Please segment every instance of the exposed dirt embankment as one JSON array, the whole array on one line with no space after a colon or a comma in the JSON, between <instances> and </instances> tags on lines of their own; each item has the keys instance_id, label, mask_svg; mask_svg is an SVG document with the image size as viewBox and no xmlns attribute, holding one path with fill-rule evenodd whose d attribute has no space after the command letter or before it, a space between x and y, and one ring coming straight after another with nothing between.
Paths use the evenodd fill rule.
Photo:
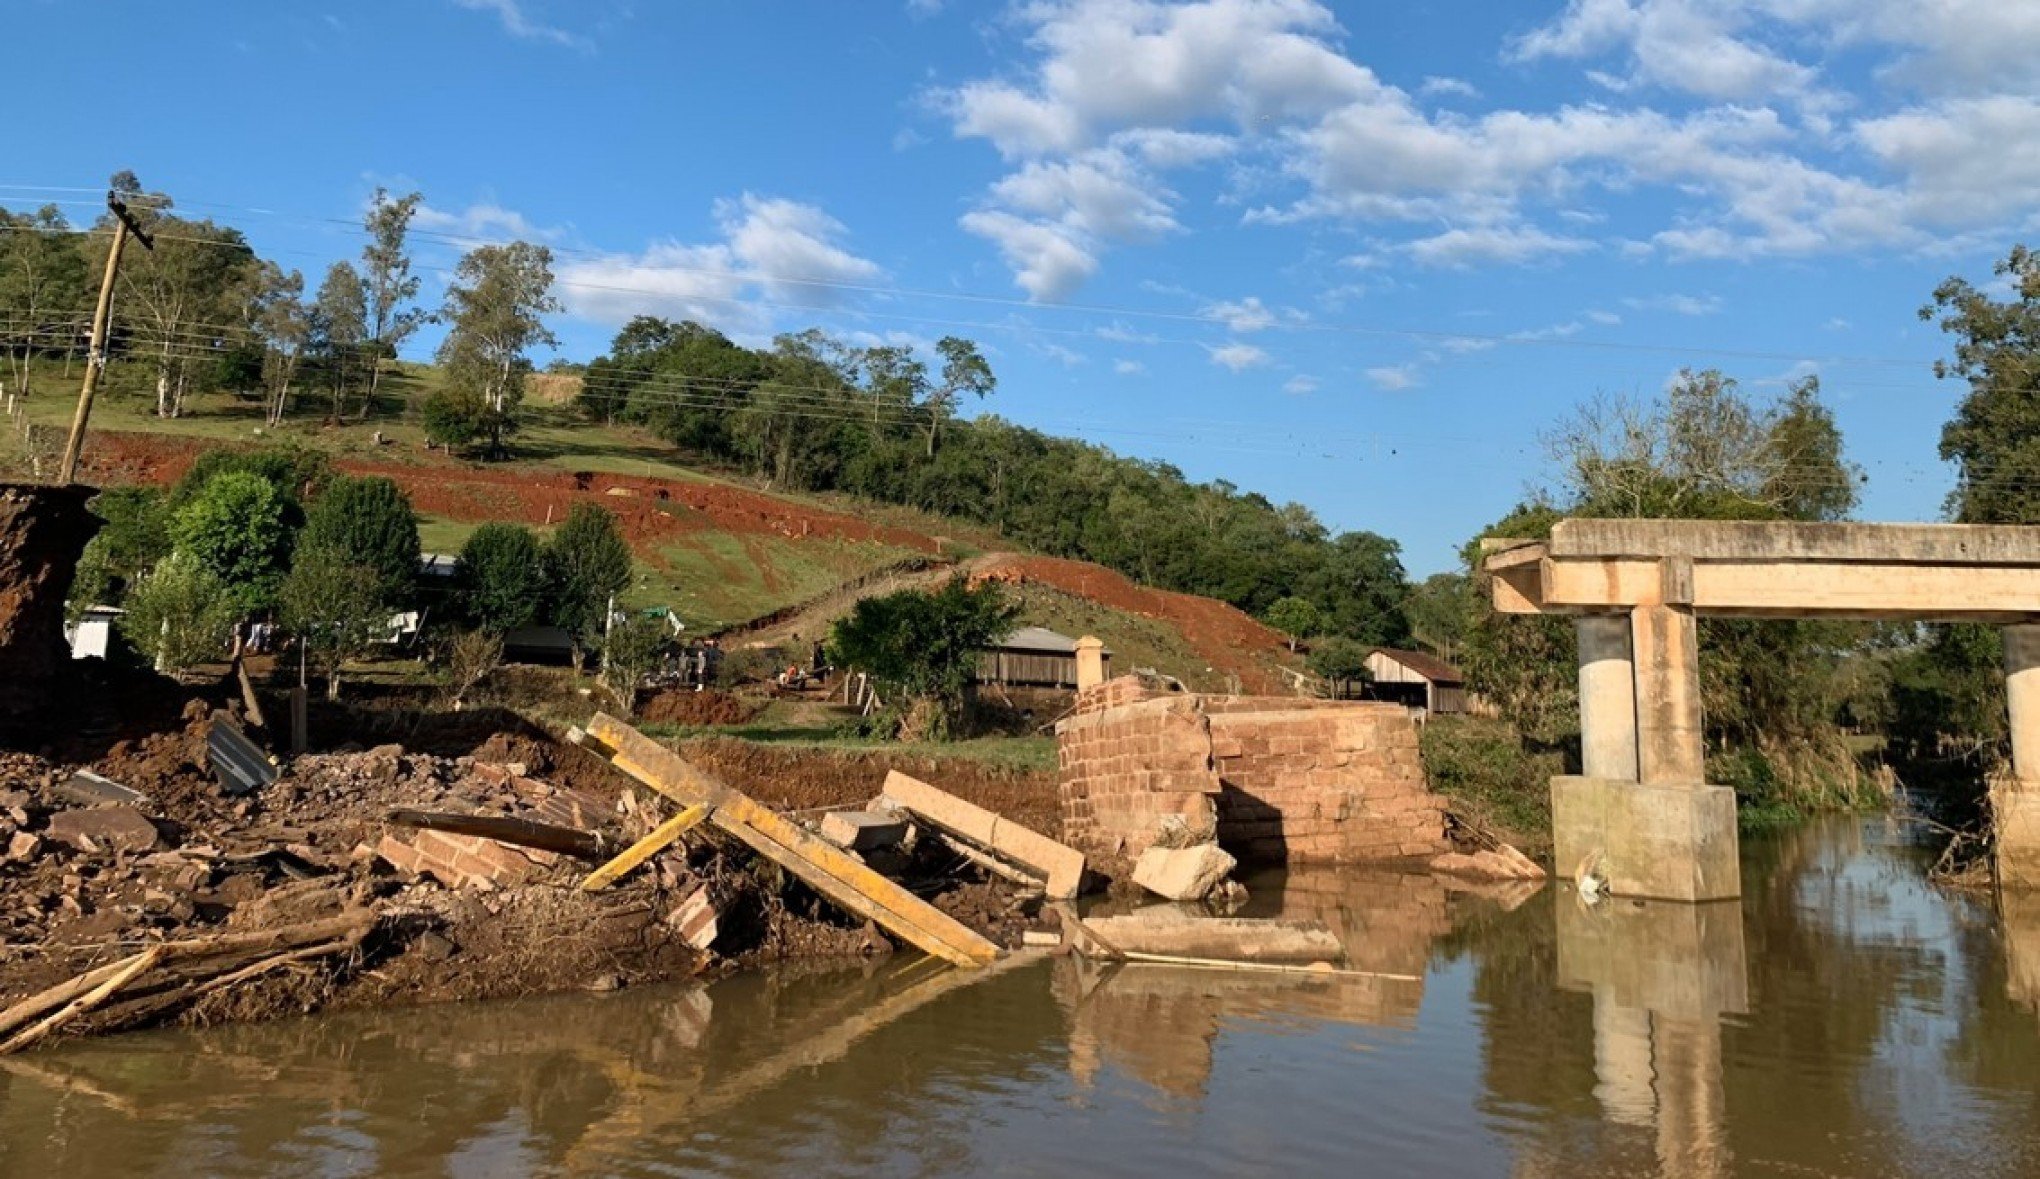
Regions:
<instances>
[{"instance_id":1,"label":"exposed dirt embankment","mask_svg":"<svg viewBox=\"0 0 2040 1179\"><path fill-rule=\"evenodd\" d=\"M1026 771L993 766L961 758L936 758L879 751L843 751L752 743L724 738L699 738L679 746L685 757L769 805L788 810L860 806L878 794L888 770L898 770L1053 837L1061 826L1055 774L1051 771Z\"/></svg>"},{"instance_id":2,"label":"exposed dirt embankment","mask_svg":"<svg viewBox=\"0 0 2040 1179\"><path fill-rule=\"evenodd\" d=\"M20 735L33 729L41 720L71 665L63 633L64 609L80 554L100 525L85 507L92 489L0 484L0 735Z\"/></svg>"}]
</instances>

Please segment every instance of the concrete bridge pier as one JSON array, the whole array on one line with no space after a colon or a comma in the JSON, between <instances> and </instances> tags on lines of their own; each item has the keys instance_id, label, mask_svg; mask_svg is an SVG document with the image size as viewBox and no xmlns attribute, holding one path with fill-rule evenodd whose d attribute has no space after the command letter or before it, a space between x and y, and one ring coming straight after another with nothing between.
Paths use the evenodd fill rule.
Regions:
<instances>
[{"instance_id":1,"label":"concrete bridge pier","mask_svg":"<svg viewBox=\"0 0 2040 1179\"><path fill-rule=\"evenodd\" d=\"M1999 883L2011 889L2040 889L2040 623L2019 623L2002 627L2012 771L2011 778L1992 784L1992 801L1997 843Z\"/></svg>"},{"instance_id":2,"label":"concrete bridge pier","mask_svg":"<svg viewBox=\"0 0 2040 1179\"><path fill-rule=\"evenodd\" d=\"M1552 780L1555 864L1563 876L1593 871L1615 895L1684 901L1724 900L1740 895L1739 861L1732 790L1706 784L1695 618L1690 609L1662 604L1634 606L1627 614L1581 614L1577 619L1583 775Z\"/></svg>"}]
</instances>

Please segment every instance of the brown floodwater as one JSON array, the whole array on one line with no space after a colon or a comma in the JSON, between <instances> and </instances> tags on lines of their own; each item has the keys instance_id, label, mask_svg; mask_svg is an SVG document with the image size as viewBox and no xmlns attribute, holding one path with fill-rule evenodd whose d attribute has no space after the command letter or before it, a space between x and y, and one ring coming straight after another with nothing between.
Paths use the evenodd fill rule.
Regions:
<instances>
[{"instance_id":1,"label":"brown floodwater","mask_svg":"<svg viewBox=\"0 0 2040 1179\"><path fill-rule=\"evenodd\" d=\"M270 1025L120 1036L0 1060L0 1175L37 1177L140 1176L903 1175L2040 1176L2040 897L2001 916L1987 901L1936 893L1899 823L1839 821L1745 841L1744 900L1707 908L1580 903L1568 888L1465 889L1428 876L1303 872L1254 882L1258 912L1319 916L1338 930L1365 976L1303 977L1032 958L976 976L915 962L755 973L699 987L333 1016Z\"/></svg>"}]
</instances>

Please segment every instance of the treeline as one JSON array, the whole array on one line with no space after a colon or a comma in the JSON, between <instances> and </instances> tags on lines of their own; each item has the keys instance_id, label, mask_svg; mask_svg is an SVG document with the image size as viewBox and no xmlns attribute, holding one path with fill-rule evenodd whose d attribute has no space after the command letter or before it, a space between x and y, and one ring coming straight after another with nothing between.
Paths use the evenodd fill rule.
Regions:
<instances>
[{"instance_id":1,"label":"treeline","mask_svg":"<svg viewBox=\"0 0 2040 1179\"><path fill-rule=\"evenodd\" d=\"M586 367L580 405L589 418L606 424L642 426L684 450L734 465L785 489L840 492L981 523L1034 550L1105 564L1149 585L1217 598L1261 616L1289 597L1309 602L1319 631L1373 644L1405 641L1407 583L1397 542L1369 532L1332 533L1302 504L1280 504L1222 481L1195 484L1170 464L1124 458L1101 446L1046 434L988 414L964 420L957 411L994 393L997 378L974 344L951 336L940 341L931 360L900 346L855 347L817 331L781 336L767 349L748 349L700 324L639 317L620 330L607 354Z\"/></svg>"},{"instance_id":2,"label":"treeline","mask_svg":"<svg viewBox=\"0 0 2040 1179\"><path fill-rule=\"evenodd\" d=\"M444 379L411 407L436 442L499 451L516 424L516 409L531 365L524 352L551 339L542 318L554 310L550 250L526 243L480 246L462 256L442 307L421 306L409 237L422 197L376 189L361 223L366 242L356 260L335 260L312 288L303 273L259 257L240 230L212 219L182 216L168 193L146 191L132 172L112 176L109 191L151 241L125 250L117 273L106 350L109 364L145 370L159 418L183 417L193 392L217 390L261 399L267 424L279 425L309 402L331 423L364 420L382 406L390 360L428 322L448 328L438 354ZM89 345L92 314L116 221L110 210L87 226L74 226L54 204L23 213L0 209L0 352L7 364L2 383L10 411L35 392L37 369L47 362L80 363Z\"/></svg>"}]
</instances>

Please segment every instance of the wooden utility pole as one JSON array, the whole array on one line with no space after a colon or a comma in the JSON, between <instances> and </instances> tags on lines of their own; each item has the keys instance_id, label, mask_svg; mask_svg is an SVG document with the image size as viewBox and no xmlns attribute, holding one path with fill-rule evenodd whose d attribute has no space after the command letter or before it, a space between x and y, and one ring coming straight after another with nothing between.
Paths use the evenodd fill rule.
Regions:
<instances>
[{"instance_id":1,"label":"wooden utility pole","mask_svg":"<svg viewBox=\"0 0 2040 1179\"><path fill-rule=\"evenodd\" d=\"M136 221L116 193L109 190L106 201L116 220L113 237L98 297L81 391L58 475L58 484L67 486L73 483L100 374L106 362L106 342L115 278L127 238L130 233L147 249L153 251L153 240Z\"/></svg>"}]
</instances>

